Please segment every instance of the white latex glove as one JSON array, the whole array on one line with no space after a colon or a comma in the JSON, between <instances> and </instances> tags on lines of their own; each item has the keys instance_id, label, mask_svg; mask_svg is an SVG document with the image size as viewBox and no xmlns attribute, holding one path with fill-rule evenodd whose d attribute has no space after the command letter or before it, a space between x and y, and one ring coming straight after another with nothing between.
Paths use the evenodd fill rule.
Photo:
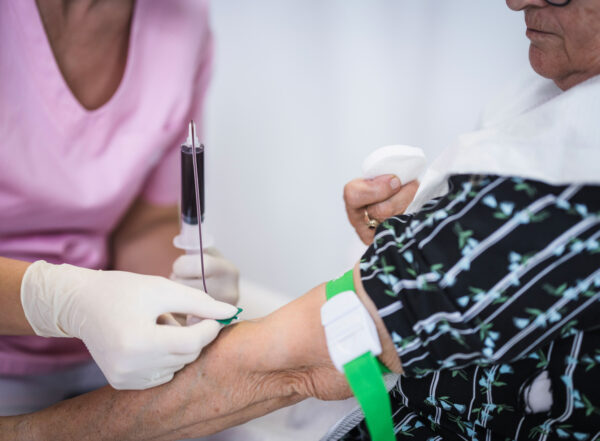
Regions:
<instances>
[{"instance_id":1,"label":"white latex glove","mask_svg":"<svg viewBox=\"0 0 600 441\"><path fill-rule=\"evenodd\" d=\"M169 382L177 371L196 359L204 346L211 342L223 326L214 320L203 320L193 326L183 327L157 324L157 318L162 314L175 312L213 319L225 319L237 314L237 308L225 303L216 301L203 292L170 281L162 277L142 275L119 271L98 271L67 265L53 265L43 261L36 261L26 269L21 288L21 300L26 317L37 335L48 337L74 337L82 339L110 384L117 389L145 389Z\"/></svg>"},{"instance_id":2,"label":"white latex glove","mask_svg":"<svg viewBox=\"0 0 600 441\"><path fill-rule=\"evenodd\" d=\"M227 260L214 248L208 248L204 250L204 263L206 287L208 294L215 299L221 301L226 302L233 305L237 304L239 297L239 290L238 286L239 276L239 271L231 262ZM181 256L175 260L172 270L171 280L199 289L203 289L200 256L197 254L187 254Z\"/></svg>"}]
</instances>

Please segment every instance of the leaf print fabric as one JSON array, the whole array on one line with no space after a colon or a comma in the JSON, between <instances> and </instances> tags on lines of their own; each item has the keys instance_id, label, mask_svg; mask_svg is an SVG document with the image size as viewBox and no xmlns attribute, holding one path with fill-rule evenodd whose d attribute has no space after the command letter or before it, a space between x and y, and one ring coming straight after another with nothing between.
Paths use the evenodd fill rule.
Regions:
<instances>
[{"instance_id":1,"label":"leaf print fabric","mask_svg":"<svg viewBox=\"0 0 600 441\"><path fill-rule=\"evenodd\" d=\"M445 196L431 201L419 213L389 218L378 227L372 244L361 260L361 276L365 289L375 303L400 356L405 373L391 392L398 439L431 440L437 439L476 440L600 440L600 213L600 187L575 185L556 186L515 177L456 175L450 178L450 192ZM362 425L345 435L347 440L369 439Z\"/></svg>"}]
</instances>

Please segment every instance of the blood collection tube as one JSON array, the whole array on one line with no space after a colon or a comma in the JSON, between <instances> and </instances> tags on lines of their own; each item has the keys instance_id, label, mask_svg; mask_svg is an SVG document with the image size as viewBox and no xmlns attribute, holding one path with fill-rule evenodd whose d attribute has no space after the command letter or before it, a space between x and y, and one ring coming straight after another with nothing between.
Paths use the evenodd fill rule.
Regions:
<instances>
[{"instance_id":1,"label":"blood collection tube","mask_svg":"<svg viewBox=\"0 0 600 441\"><path fill-rule=\"evenodd\" d=\"M192 225L198 225L195 190L194 188L193 151L190 134L185 143L181 145L181 217L183 222ZM203 221L205 212L204 181L204 146L199 144L196 138L196 157L198 173L198 179L200 194L200 205L201 221Z\"/></svg>"},{"instance_id":2,"label":"blood collection tube","mask_svg":"<svg viewBox=\"0 0 600 441\"><path fill-rule=\"evenodd\" d=\"M199 226L197 204L197 200L199 200L200 206L200 221L203 222L205 215L205 185L204 170L205 166L204 155L204 146L200 144L196 132L195 123L190 121L187 140L180 146L181 172L181 192L180 207L181 227L180 234L174 238L174 245L178 248L186 250L187 253L200 253ZM196 153L196 161L198 182L199 198L196 197L193 158L194 146ZM208 247L213 245L212 237L204 231L203 246Z\"/></svg>"}]
</instances>

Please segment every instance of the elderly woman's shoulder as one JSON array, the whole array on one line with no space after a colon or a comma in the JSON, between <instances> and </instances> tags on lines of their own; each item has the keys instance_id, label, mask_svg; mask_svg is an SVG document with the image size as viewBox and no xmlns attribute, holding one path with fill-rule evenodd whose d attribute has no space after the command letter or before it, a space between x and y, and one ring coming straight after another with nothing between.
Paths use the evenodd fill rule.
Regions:
<instances>
[{"instance_id":1,"label":"elderly woman's shoulder","mask_svg":"<svg viewBox=\"0 0 600 441\"><path fill-rule=\"evenodd\" d=\"M529 65L506 84L500 85L494 97L488 101L483 110L480 117L480 125L482 128L497 124L505 120L513 117L561 93L561 91L552 80L544 78L533 71Z\"/></svg>"}]
</instances>

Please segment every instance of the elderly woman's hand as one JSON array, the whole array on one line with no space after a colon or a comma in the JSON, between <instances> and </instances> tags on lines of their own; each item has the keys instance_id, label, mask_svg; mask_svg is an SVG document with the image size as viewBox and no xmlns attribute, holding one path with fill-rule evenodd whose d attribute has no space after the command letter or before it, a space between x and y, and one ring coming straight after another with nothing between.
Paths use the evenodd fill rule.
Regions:
<instances>
[{"instance_id":1,"label":"elderly woman's hand","mask_svg":"<svg viewBox=\"0 0 600 441\"><path fill-rule=\"evenodd\" d=\"M355 179L346 184L344 188L344 199L348 218L361 240L368 246L372 243L375 229L369 227L369 219L375 220L377 224L394 215L402 214L413 200L419 185L416 180L403 185L395 175L383 175L372 179Z\"/></svg>"}]
</instances>

